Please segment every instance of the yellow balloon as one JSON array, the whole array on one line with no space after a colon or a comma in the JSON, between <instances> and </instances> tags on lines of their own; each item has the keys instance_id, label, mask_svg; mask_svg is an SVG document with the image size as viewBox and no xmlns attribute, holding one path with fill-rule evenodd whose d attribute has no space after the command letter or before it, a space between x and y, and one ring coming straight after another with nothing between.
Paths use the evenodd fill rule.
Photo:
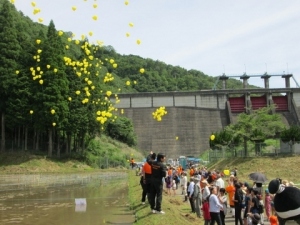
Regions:
<instances>
[{"instance_id":1,"label":"yellow balloon","mask_svg":"<svg viewBox=\"0 0 300 225\"><path fill-rule=\"evenodd\" d=\"M37 39L36 42L38 44L42 43L41 42L41 40Z\"/></svg>"},{"instance_id":2,"label":"yellow balloon","mask_svg":"<svg viewBox=\"0 0 300 225\"><path fill-rule=\"evenodd\" d=\"M179 139L177 135L175 139L178 140Z\"/></svg>"},{"instance_id":3,"label":"yellow balloon","mask_svg":"<svg viewBox=\"0 0 300 225\"><path fill-rule=\"evenodd\" d=\"M52 123L53 126L56 126L56 123Z\"/></svg>"},{"instance_id":4,"label":"yellow balloon","mask_svg":"<svg viewBox=\"0 0 300 225\"><path fill-rule=\"evenodd\" d=\"M43 84L43 80L41 80L38 82L42 85Z\"/></svg>"},{"instance_id":5,"label":"yellow balloon","mask_svg":"<svg viewBox=\"0 0 300 225\"><path fill-rule=\"evenodd\" d=\"M74 6L72 8L73 11L76 11L77 8Z\"/></svg>"},{"instance_id":6,"label":"yellow balloon","mask_svg":"<svg viewBox=\"0 0 300 225\"><path fill-rule=\"evenodd\" d=\"M126 35L126 37L129 37L130 35L131 34L127 32Z\"/></svg>"},{"instance_id":7,"label":"yellow balloon","mask_svg":"<svg viewBox=\"0 0 300 225\"><path fill-rule=\"evenodd\" d=\"M96 8L97 8L98 5L97 4L93 4L93 7Z\"/></svg>"},{"instance_id":8,"label":"yellow balloon","mask_svg":"<svg viewBox=\"0 0 300 225\"><path fill-rule=\"evenodd\" d=\"M30 114L33 114L34 113L33 110L30 110Z\"/></svg>"},{"instance_id":9,"label":"yellow balloon","mask_svg":"<svg viewBox=\"0 0 300 225\"><path fill-rule=\"evenodd\" d=\"M130 3L127 1L126 0L124 4L127 5Z\"/></svg>"},{"instance_id":10,"label":"yellow balloon","mask_svg":"<svg viewBox=\"0 0 300 225\"><path fill-rule=\"evenodd\" d=\"M230 175L230 171L228 170L224 170L223 172L226 176Z\"/></svg>"},{"instance_id":11,"label":"yellow balloon","mask_svg":"<svg viewBox=\"0 0 300 225\"><path fill-rule=\"evenodd\" d=\"M16 74L19 74L19 70L16 70Z\"/></svg>"},{"instance_id":12,"label":"yellow balloon","mask_svg":"<svg viewBox=\"0 0 300 225\"><path fill-rule=\"evenodd\" d=\"M61 36L63 35L63 31L58 31L58 35Z\"/></svg>"},{"instance_id":13,"label":"yellow balloon","mask_svg":"<svg viewBox=\"0 0 300 225\"><path fill-rule=\"evenodd\" d=\"M49 65L45 66L49 69L51 66Z\"/></svg>"},{"instance_id":14,"label":"yellow balloon","mask_svg":"<svg viewBox=\"0 0 300 225\"><path fill-rule=\"evenodd\" d=\"M109 98L110 97L112 93L111 91L107 91L106 94Z\"/></svg>"},{"instance_id":15,"label":"yellow balloon","mask_svg":"<svg viewBox=\"0 0 300 225\"><path fill-rule=\"evenodd\" d=\"M31 2L31 4L34 8L36 5L36 3L35 2Z\"/></svg>"},{"instance_id":16,"label":"yellow balloon","mask_svg":"<svg viewBox=\"0 0 300 225\"><path fill-rule=\"evenodd\" d=\"M39 18L38 20L41 24L43 22L43 18Z\"/></svg>"},{"instance_id":17,"label":"yellow balloon","mask_svg":"<svg viewBox=\"0 0 300 225\"><path fill-rule=\"evenodd\" d=\"M129 86L130 85L130 81L126 81L126 85Z\"/></svg>"},{"instance_id":18,"label":"yellow balloon","mask_svg":"<svg viewBox=\"0 0 300 225\"><path fill-rule=\"evenodd\" d=\"M51 111L51 114L55 114L55 110L53 108Z\"/></svg>"},{"instance_id":19,"label":"yellow balloon","mask_svg":"<svg viewBox=\"0 0 300 225\"><path fill-rule=\"evenodd\" d=\"M98 18L95 14L92 18L93 20L97 20Z\"/></svg>"},{"instance_id":20,"label":"yellow balloon","mask_svg":"<svg viewBox=\"0 0 300 225\"><path fill-rule=\"evenodd\" d=\"M139 39L138 38L136 42L138 45L141 44L141 40Z\"/></svg>"},{"instance_id":21,"label":"yellow balloon","mask_svg":"<svg viewBox=\"0 0 300 225\"><path fill-rule=\"evenodd\" d=\"M210 138L211 142L212 141L215 139L215 135L211 135Z\"/></svg>"},{"instance_id":22,"label":"yellow balloon","mask_svg":"<svg viewBox=\"0 0 300 225\"><path fill-rule=\"evenodd\" d=\"M131 21L129 24L130 27L133 27L134 25Z\"/></svg>"},{"instance_id":23,"label":"yellow balloon","mask_svg":"<svg viewBox=\"0 0 300 225\"><path fill-rule=\"evenodd\" d=\"M144 73L145 71L144 67L143 69L142 67L140 70L140 73Z\"/></svg>"}]
</instances>

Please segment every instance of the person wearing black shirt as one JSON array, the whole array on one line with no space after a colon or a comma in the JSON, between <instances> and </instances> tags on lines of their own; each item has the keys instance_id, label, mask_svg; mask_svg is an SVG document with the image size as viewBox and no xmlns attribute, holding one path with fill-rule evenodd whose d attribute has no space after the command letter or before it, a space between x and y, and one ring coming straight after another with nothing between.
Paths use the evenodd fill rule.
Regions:
<instances>
[{"instance_id":1,"label":"person wearing black shirt","mask_svg":"<svg viewBox=\"0 0 300 225\"><path fill-rule=\"evenodd\" d=\"M165 155L161 153L157 153L157 159L156 161L152 161L148 160L151 157L148 157L147 162L151 165L152 172L151 179L150 198L149 200L152 213L157 213L164 214L165 212L161 210L162 197L163 187L163 181L162 179L166 177L167 173L167 169L165 165L164 164L165 159Z\"/></svg>"},{"instance_id":2,"label":"person wearing black shirt","mask_svg":"<svg viewBox=\"0 0 300 225\"><path fill-rule=\"evenodd\" d=\"M234 199L235 215L235 225L239 225L238 224L239 221L240 225L243 225L243 221L241 217L242 205L243 196L243 192L242 192L240 183L236 182L235 185L236 190L234 195Z\"/></svg>"}]
</instances>

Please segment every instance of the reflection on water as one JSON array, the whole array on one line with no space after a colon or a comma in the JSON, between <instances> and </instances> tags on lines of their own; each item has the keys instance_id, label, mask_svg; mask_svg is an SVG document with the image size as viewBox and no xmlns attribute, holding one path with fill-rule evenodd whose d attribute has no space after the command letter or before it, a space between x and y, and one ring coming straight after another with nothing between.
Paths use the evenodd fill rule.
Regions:
<instances>
[{"instance_id":1,"label":"reflection on water","mask_svg":"<svg viewBox=\"0 0 300 225\"><path fill-rule=\"evenodd\" d=\"M36 225L84 225L107 224L132 224L134 221L134 215L129 209L127 196L128 190L126 179L112 181L104 186L100 185L99 181L93 181L84 185L75 185L69 186L34 189L24 191L12 192L0 193L0 224L5 225L9 224ZM75 199L86 199L86 205L82 204L75 205Z\"/></svg>"}]
</instances>

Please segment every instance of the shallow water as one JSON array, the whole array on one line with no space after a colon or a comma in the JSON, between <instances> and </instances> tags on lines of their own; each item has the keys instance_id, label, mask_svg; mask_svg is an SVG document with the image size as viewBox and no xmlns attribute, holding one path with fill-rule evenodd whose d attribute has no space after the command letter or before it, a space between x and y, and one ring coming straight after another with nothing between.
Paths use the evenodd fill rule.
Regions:
<instances>
[{"instance_id":1,"label":"shallow water","mask_svg":"<svg viewBox=\"0 0 300 225\"><path fill-rule=\"evenodd\" d=\"M18 191L7 191L0 193L0 225L14 224L29 225L69 225L84 225L107 224L132 224L135 219L133 213L129 209L127 196L128 190L128 186L126 178L121 180L113 181L108 184L102 185L97 181L92 181L87 184L80 184L69 186L38 188L33 188L28 190ZM75 204L75 199L84 198L87 204Z\"/></svg>"}]
</instances>

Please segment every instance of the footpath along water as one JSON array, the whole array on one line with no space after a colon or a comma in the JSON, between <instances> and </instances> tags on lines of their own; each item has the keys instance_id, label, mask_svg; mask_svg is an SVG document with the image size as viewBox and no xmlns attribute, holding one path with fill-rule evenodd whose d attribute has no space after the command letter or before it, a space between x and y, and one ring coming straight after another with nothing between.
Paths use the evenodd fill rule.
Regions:
<instances>
[{"instance_id":1,"label":"footpath along water","mask_svg":"<svg viewBox=\"0 0 300 225\"><path fill-rule=\"evenodd\" d=\"M129 208L127 194L128 192L127 173L110 173L108 174L102 173L100 174L92 174L88 175L84 174L54 175L40 175L40 181L43 180L42 184L37 185L36 181L24 183L25 180L29 181L31 175L27 175L26 179L20 175L8 177L0 177L0 225L14 224L29 225L33 224L38 225L73 225L120 224L131 224L135 221L135 217L133 213ZM67 182L62 182L64 176L68 177ZM78 205L75 204L75 199L80 200ZM15 180L7 184L8 179ZM43 182L47 179L52 182ZM23 183L19 181L23 179Z\"/></svg>"}]
</instances>

